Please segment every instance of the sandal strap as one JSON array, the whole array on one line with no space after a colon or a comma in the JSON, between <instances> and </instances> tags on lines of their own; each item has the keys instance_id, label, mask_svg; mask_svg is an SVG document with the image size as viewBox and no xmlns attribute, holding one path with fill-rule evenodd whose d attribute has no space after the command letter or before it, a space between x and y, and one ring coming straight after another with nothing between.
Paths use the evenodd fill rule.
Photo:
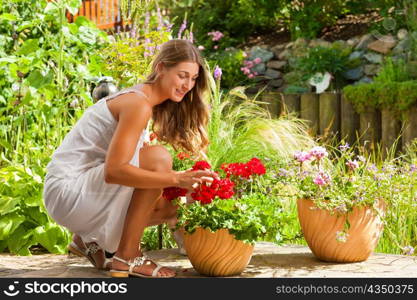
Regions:
<instances>
[{"instance_id":1,"label":"sandal strap","mask_svg":"<svg viewBox=\"0 0 417 300\"><path fill-rule=\"evenodd\" d=\"M135 266L139 266L144 265L147 261L149 262L153 262L156 266L152 273L152 277L156 277L156 276L160 270L163 266L153 261L147 256L144 254L141 256L135 257L132 262L131 260L127 261L118 257L119 256L113 256L113 260L117 260L128 265L129 267L129 273L133 273L133 270Z\"/></svg>"},{"instance_id":2,"label":"sandal strap","mask_svg":"<svg viewBox=\"0 0 417 300\"><path fill-rule=\"evenodd\" d=\"M160 270L163 266L160 265L154 262L157 266L153 271L152 273L152 277L157 277L157 275Z\"/></svg>"},{"instance_id":3,"label":"sandal strap","mask_svg":"<svg viewBox=\"0 0 417 300\"><path fill-rule=\"evenodd\" d=\"M102 249L95 243L91 243L90 245L86 247L86 252L85 250L86 255L93 254L98 253L96 252Z\"/></svg>"}]
</instances>

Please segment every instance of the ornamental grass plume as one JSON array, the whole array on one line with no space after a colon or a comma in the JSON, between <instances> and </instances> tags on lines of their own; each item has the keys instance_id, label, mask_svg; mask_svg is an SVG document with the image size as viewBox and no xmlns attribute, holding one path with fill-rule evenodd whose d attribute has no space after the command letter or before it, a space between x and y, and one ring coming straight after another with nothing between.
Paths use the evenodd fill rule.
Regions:
<instances>
[{"instance_id":1,"label":"ornamental grass plume","mask_svg":"<svg viewBox=\"0 0 417 300\"><path fill-rule=\"evenodd\" d=\"M207 153L207 157L214 168L217 168L223 163L248 161L253 157L264 158L268 158L273 161L290 160L296 150L303 149L313 148L316 144L312 137L307 133L307 126L304 121L291 115L281 116L278 118L272 118L269 112L261 106L263 102L257 100L258 95L252 99L247 97L244 92L244 87L237 87L226 93L221 91L214 78L209 75L210 89L210 120L208 129L210 142Z\"/></svg>"}]
</instances>

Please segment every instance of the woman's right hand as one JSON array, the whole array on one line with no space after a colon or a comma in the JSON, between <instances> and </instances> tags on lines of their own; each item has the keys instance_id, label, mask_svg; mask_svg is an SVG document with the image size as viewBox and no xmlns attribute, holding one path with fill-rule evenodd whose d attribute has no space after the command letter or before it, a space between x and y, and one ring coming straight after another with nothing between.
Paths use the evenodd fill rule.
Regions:
<instances>
[{"instance_id":1,"label":"woman's right hand","mask_svg":"<svg viewBox=\"0 0 417 300\"><path fill-rule=\"evenodd\" d=\"M211 183L215 179L219 179L218 174L213 171L207 170L200 170L194 171L190 169L190 170L176 172L177 179L178 185L176 186L190 190L192 190L198 187L201 183L206 182Z\"/></svg>"}]
</instances>

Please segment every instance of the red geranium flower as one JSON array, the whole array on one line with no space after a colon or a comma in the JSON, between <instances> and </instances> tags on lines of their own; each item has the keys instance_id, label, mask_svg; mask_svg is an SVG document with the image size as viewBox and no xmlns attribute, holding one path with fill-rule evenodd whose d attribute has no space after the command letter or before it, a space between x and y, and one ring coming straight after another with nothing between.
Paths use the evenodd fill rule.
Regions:
<instances>
[{"instance_id":1,"label":"red geranium flower","mask_svg":"<svg viewBox=\"0 0 417 300\"><path fill-rule=\"evenodd\" d=\"M221 180L215 179L210 185L204 184L200 185L191 195L195 201L199 201L203 204L208 204L212 202L216 196L222 199L227 199L231 198L234 194L233 187L234 189L234 183L230 179L226 178L227 179L219 179Z\"/></svg>"},{"instance_id":2,"label":"red geranium flower","mask_svg":"<svg viewBox=\"0 0 417 300\"><path fill-rule=\"evenodd\" d=\"M177 154L177 158L181 160L183 160L187 158L190 158L190 155L189 154L184 152L181 152Z\"/></svg>"},{"instance_id":3,"label":"red geranium flower","mask_svg":"<svg viewBox=\"0 0 417 300\"><path fill-rule=\"evenodd\" d=\"M262 175L266 173L266 171L265 167L260 160L256 158L252 158L247 164L248 169L249 169L251 174L254 175Z\"/></svg>"},{"instance_id":4,"label":"red geranium flower","mask_svg":"<svg viewBox=\"0 0 417 300\"><path fill-rule=\"evenodd\" d=\"M167 187L169 188L164 188L163 192L163 196L166 200L171 201L179 197L184 196L185 196L188 191L189 190L177 187Z\"/></svg>"},{"instance_id":5,"label":"red geranium flower","mask_svg":"<svg viewBox=\"0 0 417 300\"><path fill-rule=\"evenodd\" d=\"M264 166L260 160L256 158L252 158L249 162L245 163L238 163L222 164L221 169L225 171L227 178L228 178L233 175L233 176L238 177L248 178L252 175L261 175L265 174L266 170Z\"/></svg>"},{"instance_id":6,"label":"red geranium flower","mask_svg":"<svg viewBox=\"0 0 417 300\"><path fill-rule=\"evenodd\" d=\"M211 169L211 166L208 162L204 161L199 161L197 162L196 162L192 168L192 170L200 170Z\"/></svg>"}]
</instances>

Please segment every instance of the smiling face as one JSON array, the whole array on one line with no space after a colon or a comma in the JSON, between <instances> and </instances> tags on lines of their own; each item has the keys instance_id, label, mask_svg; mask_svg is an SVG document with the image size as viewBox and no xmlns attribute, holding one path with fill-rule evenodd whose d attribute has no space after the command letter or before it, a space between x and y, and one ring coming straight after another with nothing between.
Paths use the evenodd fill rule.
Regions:
<instances>
[{"instance_id":1,"label":"smiling face","mask_svg":"<svg viewBox=\"0 0 417 300\"><path fill-rule=\"evenodd\" d=\"M170 99L175 102L180 102L189 91L195 86L199 73L199 65L194 62L182 62L170 68L162 67L162 71L161 73L162 77L161 84L163 88L165 95Z\"/></svg>"}]
</instances>

